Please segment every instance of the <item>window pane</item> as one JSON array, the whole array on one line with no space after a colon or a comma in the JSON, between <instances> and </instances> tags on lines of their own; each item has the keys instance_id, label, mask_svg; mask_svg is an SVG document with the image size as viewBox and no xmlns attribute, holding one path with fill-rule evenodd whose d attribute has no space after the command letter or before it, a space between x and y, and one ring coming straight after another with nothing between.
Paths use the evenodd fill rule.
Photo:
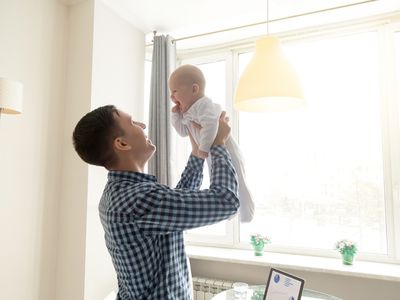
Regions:
<instances>
[{"instance_id":1,"label":"window pane","mask_svg":"<svg viewBox=\"0 0 400 300\"><path fill-rule=\"evenodd\" d=\"M240 241L248 242L250 233L259 232L271 236L274 244L298 247L332 249L335 241L344 238L355 240L362 252L387 253L383 172L382 145L377 50L377 34L372 32L337 38L286 45L285 50L298 71L304 87L307 104L306 108L283 113L240 113L239 141L246 160L246 174L256 202L256 214L252 224L241 224ZM239 61L241 70L247 62L250 54L242 54Z\"/></svg>"},{"instance_id":2,"label":"window pane","mask_svg":"<svg viewBox=\"0 0 400 300\"><path fill-rule=\"evenodd\" d=\"M223 108L225 107L226 91L226 63L223 59L223 61L219 61L210 63L198 64L197 67L201 69L205 77L206 81L206 85L205 92L206 96L210 97L214 102L220 104Z\"/></svg>"},{"instance_id":3,"label":"window pane","mask_svg":"<svg viewBox=\"0 0 400 300\"><path fill-rule=\"evenodd\" d=\"M225 75L226 64L224 60L222 61L213 62L209 63L199 64L195 65L202 70L206 80L206 84L205 95L211 98L214 102L219 104L223 107L225 107L226 89L225 91L226 81L226 73ZM189 232L192 234L200 234L221 236L222 235L226 235L226 222L224 221L216 224L190 230ZM204 189L209 187L209 171L207 163L205 163L205 168L203 174L203 183L201 188ZM185 146L189 148L188 153L190 153L190 144L188 141Z\"/></svg>"}]
</instances>

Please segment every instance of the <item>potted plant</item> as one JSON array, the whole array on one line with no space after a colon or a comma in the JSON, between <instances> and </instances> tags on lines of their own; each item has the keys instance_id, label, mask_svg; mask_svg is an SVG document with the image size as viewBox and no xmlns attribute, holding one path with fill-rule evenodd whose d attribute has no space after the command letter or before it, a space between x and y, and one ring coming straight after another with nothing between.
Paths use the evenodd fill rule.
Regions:
<instances>
[{"instance_id":1,"label":"potted plant","mask_svg":"<svg viewBox=\"0 0 400 300\"><path fill-rule=\"evenodd\" d=\"M252 234L250 237L251 243L253 247L254 251L254 254L257 256L262 256L264 251L264 247L265 245L270 243L271 241L271 239L267 236L263 236L260 234Z\"/></svg>"},{"instance_id":2,"label":"potted plant","mask_svg":"<svg viewBox=\"0 0 400 300\"><path fill-rule=\"evenodd\" d=\"M335 249L339 251L341 253L342 257L342 261L344 265L352 265L353 263L355 253L356 255L357 250L357 246L353 241L345 239L342 240L338 241L337 240L335 247Z\"/></svg>"}]
</instances>

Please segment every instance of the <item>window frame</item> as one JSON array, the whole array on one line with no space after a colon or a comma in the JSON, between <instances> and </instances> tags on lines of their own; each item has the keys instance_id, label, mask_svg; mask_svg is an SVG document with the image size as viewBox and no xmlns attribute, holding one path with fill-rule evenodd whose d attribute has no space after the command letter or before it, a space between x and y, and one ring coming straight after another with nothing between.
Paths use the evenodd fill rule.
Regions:
<instances>
[{"instance_id":1,"label":"window frame","mask_svg":"<svg viewBox=\"0 0 400 300\"><path fill-rule=\"evenodd\" d=\"M225 99L224 99L227 106L226 110L229 116L233 110L232 102L226 100L232 98L232 81L229 74L232 74L231 56L225 52L207 52L205 56L204 53L198 53L201 55L187 56L188 57L183 56L177 59L177 67L181 65L187 64L191 64L195 65L205 63L210 63L222 61L225 61L226 64L225 69L225 74L227 75L226 82ZM233 239L233 227L235 222L236 216L230 220L225 221L225 236L220 236L201 234L195 234L189 231L185 231L185 240L189 242L192 245L198 245L219 246L230 246L234 244Z\"/></svg>"},{"instance_id":2,"label":"window frame","mask_svg":"<svg viewBox=\"0 0 400 300\"><path fill-rule=\"evenodd\" d=\"M388 138L385 140L389 144L386 151L387 163L386 170L389 174L390 182L387 187L387 190L390 195L390 201L386 202L386 210L388 214L387 234L393 238L388 241L388 256L392 258L398 263L400 260L400 136L399 134L400 130L400 55L396 55L395 35L398 35L400 41L400 22L392 23L383 26L382 33L382 50L383 54L382 69L382 90L386 92L381 96L385 98L383 110L387 112L387 118L386 122ZM383 47L384 42L387 42L387 47ZM396 66L399 66L397 71ZM400 50L400 43L398 45Z\"/></svg>"},{"instance_id":3,"label":"window frame","mask_svg":"<svg viewBox=\"0 0 400 300\"><path fill-rule=\"evenodd\" d=\"M383 18L369 22L362 22L354 24L338 24L315 31L309 29L278 35L283 45L289 43L300 41L310 41L366 32L373 30L378 34L378 57L381 94L380 102L381 108L384 190L385 212L387 243L387 255L363 253L358 254L359 260L399 263L400 259L400 131L400 87L397 86L396 75L400 78L400 70L396 70L396 64L392 63L396 60L395 37L396 32L400 33L400 14L395 18ZM214 62L222 58L226 60L226 109L231 118L232 134L237 140L239 129L239 119L233 103L234 90L238 80L238 58L241 53L253 51L254 47L248 41L225 47L202 48L196 50L177 52L178 60L178 65L188 63L193 64ZM213 246L222 246L237 249L251 249L249 243L239 241L240 229L239 218L235 217L226 223L227 236L221 239L206 235L185 234L185 238L188 244L192 245ZM331 257L336 257L337 253L333 250L288 247L271 244L268 248L273 252ZM396 58L400 60L400 55Z\"/></svg>"}]
</instances>

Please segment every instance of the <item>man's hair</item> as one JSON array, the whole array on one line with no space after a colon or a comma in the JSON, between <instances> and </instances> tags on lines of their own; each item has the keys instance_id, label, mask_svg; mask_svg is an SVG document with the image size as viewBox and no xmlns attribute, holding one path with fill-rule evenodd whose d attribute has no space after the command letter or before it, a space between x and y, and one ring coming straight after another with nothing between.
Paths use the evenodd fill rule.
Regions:
<instances>
[{"instance_id":1,"label":"man's hair","mask_svg":"<svg viewBox=\"0 0 400 300\"><path fill-rule=\"evenodd\" d=\"M118 116L118 111L114 105L107 105L98 108L88 113L80 119L75 128L73 134L73 144L76 151L84 162L94 165L102 166L107 168L116 163L117 157L113 149L113 142L115 138L124 134L115 117L116 113Z\"/></svg>"}]
</instances>

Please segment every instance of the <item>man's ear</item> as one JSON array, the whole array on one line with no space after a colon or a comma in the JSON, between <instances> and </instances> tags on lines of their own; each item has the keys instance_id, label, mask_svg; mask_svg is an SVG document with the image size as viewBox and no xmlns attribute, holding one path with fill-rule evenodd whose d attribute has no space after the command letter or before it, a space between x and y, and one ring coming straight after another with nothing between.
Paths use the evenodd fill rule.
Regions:
<instances>
[{"instance_id":1,"label":"man's ear","mask_svg":"<svg viewBox=\"0 0 400 300\"><path fill-rule=\"evenodd\" d=\"M131 145L126 142L122 137L117 137L119 138L114 139L113 146L118 150L124 151L129 150L131 149Z\"/></svg>"}]
</instances>

